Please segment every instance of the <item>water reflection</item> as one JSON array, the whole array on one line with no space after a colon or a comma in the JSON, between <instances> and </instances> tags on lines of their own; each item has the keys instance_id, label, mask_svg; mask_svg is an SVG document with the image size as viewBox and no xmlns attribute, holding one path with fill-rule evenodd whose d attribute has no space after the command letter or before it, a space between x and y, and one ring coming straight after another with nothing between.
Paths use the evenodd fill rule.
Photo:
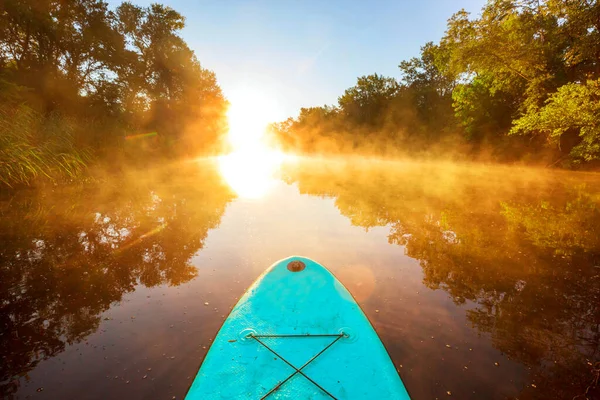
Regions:
<instances>
[{"instance_id":1,"label":"water reflection","mask_svg":"<svg viewBox=\"0 0 600 400\"><path fill-rule=\"evenodd\" d=\"M297 253L311 256L328 266L360 303L386 345L413 398L442 398L449 390L454 398L568 398L583 394L594 377L593 367L600 357L600 178L596 175L468 165L347 161L306 161L293 165L284 160L280 173L290 185L279 182L268 188L269 196L256 192L253 201L232 201L238 193L220 164L199 163L131 174L76 188L57 188L0 199L0 397L81 398L182 398L220 324L243 291L274 260ZM242 171L254 164L243 156L231 164ZM272 168L257 168L262 173L249 173L243 184L258 176L271 176Z\"/></svg>"},{"instance_id":2,"label":"water reflection","mask_svg":"<svg viewBox=\"0 0 600 400\"><path fill-rule=\"evenodd\" d=\"M383 163L376 166L358 163L319 163L299 169L288 168L286 180L297 184L302 193L332 197L338 210L355 225L368 229L378 226L389 226L388 243L404 246L406 255L419 261L424 274L423 282L430 289L447 291L457 306L469 305L464 311L470 324L481 333L490 335L494 347L530 369L532 385L525 389L518 398L570 398L584 393L598 372L600 357L600 184L598 177L582 175L575 177L559 173L528 170L510 170L467 166ZM402 335L397 337L398 342L407 339ZM589 394L598 393L596 388Z\"/></svg>"},{"instance_id":3,"label":"water reflection","mask_svg":"<svg viewBox=\"0 0 600 400\"><path fill-rule=\"evenodd\" d=\"M198 271L190 263L191 257L203 247L208 231L218 226L222 214L233 195L223 184L214 168L203 167L185 170L185 179L171 180L173 170L145 171L108 180L105 184L44 191L39 193L23 193L18 197L3 198L0 204L0 232L2 245L0 257L0 398L17 392L22 379L41 361L55 356L68 346L78 342L97 329L101 319L100 314L138 286L179 285L195 277ZM175 168L181 174L182 166Z\"/></svg>"},{"instance_id":4,"label":"water reflection","mask_svg":"<svg viewBox=\"0 0 600 400\"><path fill-rule=\"evenodd\" d=\"M248 146L224 156L219 157L218 161L221 174L224 179L237 194L244 198L248 198L257 199L265 195L273 186L276 181L276 174L284 158L283 154L259 144L255 146Z\"/></svg>"}]
</instances>

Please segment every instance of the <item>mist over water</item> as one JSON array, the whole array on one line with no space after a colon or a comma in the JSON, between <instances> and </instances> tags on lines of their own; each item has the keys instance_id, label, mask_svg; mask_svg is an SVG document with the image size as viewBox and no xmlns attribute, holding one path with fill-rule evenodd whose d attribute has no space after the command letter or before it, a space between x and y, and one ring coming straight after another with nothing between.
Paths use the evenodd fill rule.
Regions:
<instances>
[{"instance_id":1,"label":"mist over water","mask_svg":"<svg viewBox=\"0 0 600 400\"><path fill-rule=\"evenodd\" d=\"M591 174L469 164L396 162L356 158L294 159L268 172L277 177L263 192L246 196L228 183L235 169L223 175L216 160L201 160L135 171L79 185L39 189L3 195L0 203L2 246L0 253L0 393L6 398L183 398L220 324L251 282L275 260L298 253L322 262L347 286L377 329L413 398L432 398L450 395L460 398L571 398L584 392L594 378L600 338L600 176Z\"/></svg>"},{"instance_id":2,"label":"mist over water","mask_svg":"<svg viewBox=\"0 0 600 400\"><path fill-rule=\"evenodd\" d=\"M352 8L315 4L252 4L248 7L185 5L187 17L167 4L135 5L127 1L0 1L0 398L72 399L183 399L219 327L243 292L272 263L295 254L310 257L328 267L352 293L376 328L413 399L600 399L600 173L585 173L600 167L600 1L488 0L478 14L457 9L449 18L441 38L419 36L411 6L392 18L381 18L397 5L363 2ZM406 44L406 35L392 35L399 26L411 31L420 51ZM304 98L296 116L286 118L282 110ZM353 86L340 90L347 73L359 74ZM332 94L339 89L335 104L316 106ZM346 31L371 20L380 22L363 30ZM429 22L441 17L440 12L418 16ZM197 24L197 12L216 24ZM381 65L403 48L393 65Z\"/></svg>"}]
</instances>

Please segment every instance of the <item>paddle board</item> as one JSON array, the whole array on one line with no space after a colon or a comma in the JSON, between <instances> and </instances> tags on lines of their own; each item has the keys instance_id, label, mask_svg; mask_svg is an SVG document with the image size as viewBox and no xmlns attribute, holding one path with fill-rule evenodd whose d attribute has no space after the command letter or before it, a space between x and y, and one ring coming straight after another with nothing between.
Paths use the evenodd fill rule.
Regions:
<instances>
[{"instance_id":1,"label":"paddle board","mask_svg":"<svg viewBox=\"0 0 600 400\"><path fill-rule=\"evenodd\" d=\"M221 327L200 368L186 396L187 400L233 399L410 399L408 394L383 344L359 306L344 286L324 267L305 257L291 257L275 263L263 273L241 298Z\"/></svg>"}]
</instances>

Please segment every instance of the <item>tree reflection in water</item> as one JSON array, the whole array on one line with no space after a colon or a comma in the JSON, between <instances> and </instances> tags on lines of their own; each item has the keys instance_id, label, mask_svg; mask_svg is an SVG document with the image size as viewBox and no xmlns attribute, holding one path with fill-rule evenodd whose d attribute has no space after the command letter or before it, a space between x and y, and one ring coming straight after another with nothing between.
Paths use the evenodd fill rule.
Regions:
<instances>
[{"instance_id":1,"label":"tree reflection in water","mask_svg":"<svg viewBox=\"0 0 600 400\"><path fill-rule=\"evenodd\" d=\"M338 210L356 226L368 228L379 226L389 227L388 243L402 246L406 255L418 261L426 287L448 293L455 305L444 299L443 305L451 318L465 315L469 324L498 350L525 367L530 375L506 389L520 398L571 398L585 392L592 379L593 363L600 359L600 180L597 176L525 169L446 164L331 161L299 164L283 170L286 181L296 184L301 193L332 198ZM181 284L197 275L189 260L203 247L209 230L218 226L225 209L234 196L214 168L207 165L178 167L133 173L96 184L67 188L50 188L43 191L0 198L0 343L0 391L6 398L14 394L30 372L36 384L43 382L31 372L40 361L54 356L98 329L104 312L137 288ZM402 332L392 313L419 306L402 302L390 295L389 314L379 333L393 343L392 355L406 361L403 376L417 388L420 381L432 386L439 380L456 382L453 396L475 397L469 393L498 379L494 367L477 372L468 365L474 376L442 369L450 363L414 357L440 352L435 346L416 348L411 343L428 328L414 326L416 332ZM379 284L362 276L393 267L381 263L381 270L353 268L365 284L355 294L360 298L373 292L404 293L416 289L397 287L397 280ZM266 258L280 250L265 245L270 233L264 232L247 247L261 246ZM484 397L504 398L501 381L483 389ZM195 324L221 323L215 310L205 310L216 318L198 314ZM436 319L431 307L416 313L411 321ZM261 227L280 222L281 214L265 212ZM319 235L316 229L326 222L308 219L305 233ZM332 228L337 243L347 238L346 224ZM221 270L210 284L224 286L230 277ZM215 254L235 248L232 237L222 237L228 246L215 248ZM103 368L133 367L137 364L118 365L121 359L113 357ZM130 335L114 349L121 352L133 344ZM95 380L102 368L83 363ZM468 392L459 393L459 387L467 378L473 382ZM171 364L163 369L180 378L181 371ZM294 191L283 188L293 196L284 199L304 204ZM413 377L407 365L413 361L421 366ZM376 253L362 261L378 262L382 257ZM163 340L158 335L138 346L143 346ZM124 334L123 327L111 330L110 335ZM234 231L245 221L231 221ZM160 390L167 373L152 390ZM258 205L257 199L239 205ZM161 313L148 308L145 315ZM196 366L195 354L187 364ZM519 370L510 376L520 380ZM110 394L124 393L112 387ZM176 303L169 311L187 303ZM431 378L419 375L431 371ZM23 393L36 387L22 388Z\"/></svg>"},{"instance_id":2,"label":"tree reflection in water","mask_svg":"<svg viewBox=\"0 0 600 400\"><path fill-rule=\"evenodd\" d=\"M140 171L105 180L101 185L94 184L63 188L51 188L2 198L0 205L0 282L0 394L7 397L18 389L19 381L41 361L62 352L66 346L80 341L97 329L103 312L137 286L179 285L196 277L196 270L189 262L190 258L203 247L208 231L218 226L226 205L234 196L213 168L204 164L200 167L189 165L184 172L179 165L176 172L187 178L172 180L173 167L155 171Z\"/></svg>"},{"instance_id":3,"label":"tree reflection in water","mask_svg":"<svg viewBox=\"0 0 600 400\"><path fill-rule=\"evenodd\" d=\"M381 162L377 164L355 163L320 163L287 171L287 182L296 182L301 193L333 197L338 210L355 225L363 227L390 226L389 243L405 246L406 255L418 260L423 270L425 285L434 290L441 289L449 293L457 306L471 301L474 307L464 308L474 328L491 336L494 347L531 369L532 378L537 384L524 390L518 398L570 398L584 392L594 378L594 364L600 360L600 180L592 175L573 176L554 171L521 170L485 167ZM598 387L590 389L588 397L598 393Z\"/></svg>"}]
</instances>

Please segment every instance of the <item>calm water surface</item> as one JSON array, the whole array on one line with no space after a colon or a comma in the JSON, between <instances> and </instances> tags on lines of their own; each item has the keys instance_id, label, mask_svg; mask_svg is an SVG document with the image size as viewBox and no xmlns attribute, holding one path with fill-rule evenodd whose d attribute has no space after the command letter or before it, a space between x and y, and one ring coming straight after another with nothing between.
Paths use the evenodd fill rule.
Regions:
<instances>
[{"instance_id":1,"label":"calm water surface","mask_svg":"<svg viewBox=\"0 0 600 400\"><path fill-rule=\"evenodd\" d=\"M221 170L213 161L200 161L134 172L77 187L47 189L41 192L2 193L0 200L0 393L4 398L61 399L182 399L217 331L232 306L256 277L274 261L295 254L308 256L326 265L350 290L378 331L411 395L416 399L446 398L535 399L582 397L600 369L600 238L600 175L471 165L396 163L353 160L305 161L282 164L275 181L255 176L264 173L242 164L238 177L231 165ZM599 398L598 389L590 388L587 398Z\"/></svg>"}]
</instances>

